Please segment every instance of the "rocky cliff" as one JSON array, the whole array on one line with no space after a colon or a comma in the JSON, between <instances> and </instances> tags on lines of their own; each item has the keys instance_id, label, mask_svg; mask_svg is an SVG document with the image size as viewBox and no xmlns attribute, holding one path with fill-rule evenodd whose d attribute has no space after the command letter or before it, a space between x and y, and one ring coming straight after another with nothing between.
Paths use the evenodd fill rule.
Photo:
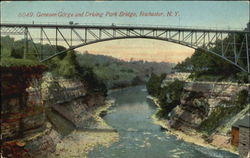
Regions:
<instances>
[{"instance_id":1,"label":"rocky cliff","mask_svg":"<svg viewBox=\"0 0 250 158\"><path fill-rule=\"evenodd\" d=\"M32 148L39 152L43 151L45 153L52 150L56 143L59 137L51 127L50 123L46 120L45 109L42 99L41 100L40 82L42 74L47 68L42 65L37 65L35 66L14 66L6 67L2 66L1 69L2 74L1 77L1 134L2 138L1 141L2 153L4 157L17 157L19 158L26 157L28 158L33 156L35 150L30 150L29 146L34 146L31 144L35 143L38 147Z\"/></svg>"},{"instance_id":2,"label":"rocky cliff","mask_svg":"<svg viewBox=\"0 0 250 158\"><path fill-rule=\"evenodd\" d=\"M89 91L83 83L76 79L53 78L47 74L44 78L44 82L42 83L43 91L44 96L43 97L46 107L51 107L54 112L56 112L63 117L73 124L77 128L87 128L89 123L93 120L93 110L100 106L104 104L105 98L103 93L97 92Z\"/></svg>"},{"instance_id":3,"label":"rocky cliff","mask_svg":"<svg viewBox=\"0 0 250 158\"><path fill-rule=\"evenodd\" d=\"M175 128L182 128L186 126L194 128L198 128L202 122L212 114L216 109L225 108L230 108L235 106L237 98L239 93L244 90L248 90L248 85L243 85L223 83L201 82L186 82L183 93L181 97L181 105L178 105L170 114L171 117L170 122L170 127Z\"/></svg>"},{"instance_id":4,"label":"rocky cliff","mask_svg":"<svg viewBox=\"0 0 250 158\"><path fill-rule=\"evenodd\" d=\"M208 142L210 142L216 146L220 147L229 148L230 146L231 127L237 119L245 115L249 110L249 94L250 84L242 84L222 82L195 82L185 79L186 74L181 74L181 78L177 77L180 75L174 75L172 74L168 77L162 82L161 88L167 85L175 79L180 79L185 82L182 93L180 97L180 104L175 107L168 115L168 119L164 121L168 128L178 130L190 135L194 134L197 131L203 133L203 138Z\"/></svg>"},{"instance_id":5,"label":"rocky cliff","mask_svg":"<svg viewBox=\"0 0 250 158\"><path fill-rule=\"evenodd\" d=\"M69 130L76 128L82 128L93 127L95 124L95 120L93 114L94 109L104 104L105 97L102 93L89 90L87 90L85 85L78 80L59 78L60 77L55 78L49 73L45 73L42 78L42 71L38 71L32 67L22 72L18 69L17 71L6 69L6 72L1 79L2 94L1 117L1 129L3 140L3 156L8 157L16 157L20 158L25 157L45 157L50 152L54 152L57 144ZM65 130L63 132L59 130Z\"/></svg>"}]
</instances>

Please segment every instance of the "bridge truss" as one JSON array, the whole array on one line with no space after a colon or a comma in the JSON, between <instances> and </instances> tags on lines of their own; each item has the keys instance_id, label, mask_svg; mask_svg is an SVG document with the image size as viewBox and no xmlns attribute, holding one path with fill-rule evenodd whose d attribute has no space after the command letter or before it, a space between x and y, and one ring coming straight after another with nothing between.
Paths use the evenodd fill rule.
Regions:
<instances>
[{"instance_id":1,"label":"bridge truss","mask_svg":"<svg viewBox=\"0 0 250 158\"><path fill-rule=\"evenodd\" d=\"M249 45L250 35L249 30L240 31L238 30L221 30L201 29L183 28L161 27L115 26L116 25L106 26L84 25L60 25L28 24L1 24L1 36L14 36L12 37L23 39L24 51L24 59L28 55L30 51L29 49L33 49L36 56L41 62L45 61L68 51L87 45L99 42L118 39L135 38L140 38L161 40L175 43L195 49L201 49L220 57L242 70L242 71L250 73L250 61L249 57L250 43ZM44 50L44 43L50 46L50 51ZM60 45L66 47L66 49L60 49Z\"/></svg>"}]
</instances>

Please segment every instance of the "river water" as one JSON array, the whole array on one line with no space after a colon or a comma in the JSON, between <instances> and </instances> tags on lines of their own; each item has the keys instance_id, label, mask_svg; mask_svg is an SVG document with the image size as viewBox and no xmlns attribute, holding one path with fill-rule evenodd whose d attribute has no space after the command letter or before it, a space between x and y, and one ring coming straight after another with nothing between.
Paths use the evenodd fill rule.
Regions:
<instances>
[{"instance_id":1,"label":"river water","mask_svg":"<svg viewBox=\"0 0 250 158\"><path fill-rule=\"evenodd\" d=\"M114 91L109 94L110 98L115 100L114 105L109 108L109 113L102 118L109 124L109 125L118 130L120 136L120 140L109 147L98 146L88 154L88 157L93 158L163 158L236 158L239 156L226 151L213 149L196 145L179 140L175 136L166 134L165 132L161 131L160 126L153 123L151 117L155 111L156 107L151 101L146 98L148 94L146 91L145 86L135 86L137 87L132 87Z\"/></svg>"}]
</instances>

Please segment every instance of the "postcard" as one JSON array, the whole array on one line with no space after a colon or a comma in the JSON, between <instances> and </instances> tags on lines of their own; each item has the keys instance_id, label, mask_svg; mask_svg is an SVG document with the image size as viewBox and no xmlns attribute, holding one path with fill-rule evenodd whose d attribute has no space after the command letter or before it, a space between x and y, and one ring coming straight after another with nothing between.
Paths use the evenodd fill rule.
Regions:
<instances>
[{"instance_id":1,"label":"postcard","mask_svg":"<svg viewBox=\"0 0 250 158\"><path fill-rule=\"evenodd\" d=\"M1 55L0 69L1 73L1 158L72 158L76 157L103 158L250 158L250 42L249 1L102 1L1 1L1 39L0 43Z\"/></svg>"}]
</instances>

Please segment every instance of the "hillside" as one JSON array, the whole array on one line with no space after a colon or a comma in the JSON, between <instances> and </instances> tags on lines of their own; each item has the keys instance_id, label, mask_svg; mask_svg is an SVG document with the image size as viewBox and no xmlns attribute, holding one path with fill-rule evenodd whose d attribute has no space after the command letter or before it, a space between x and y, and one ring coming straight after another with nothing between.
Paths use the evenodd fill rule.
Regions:
<instances>
[{"instance_id":1,"label":"hillside","mask_svg":"<svg viewBox=\"0 0 250 158\"><path fill-rule=\"evenodd\" d=\"M156 73L157 74L165 73L169 73L174 65L175 64L162 62L160 63L155 62L139 61L125 61L114 58L109 56L101 55L93 55L87 52L83 53L77 53L77 60L80 66L82 67L86 67L91 68L100 80L104 81L105 84L110 88L122 87L132 85L145 83L148 79L152 72Z\"/></svg>"}]
</instances>

